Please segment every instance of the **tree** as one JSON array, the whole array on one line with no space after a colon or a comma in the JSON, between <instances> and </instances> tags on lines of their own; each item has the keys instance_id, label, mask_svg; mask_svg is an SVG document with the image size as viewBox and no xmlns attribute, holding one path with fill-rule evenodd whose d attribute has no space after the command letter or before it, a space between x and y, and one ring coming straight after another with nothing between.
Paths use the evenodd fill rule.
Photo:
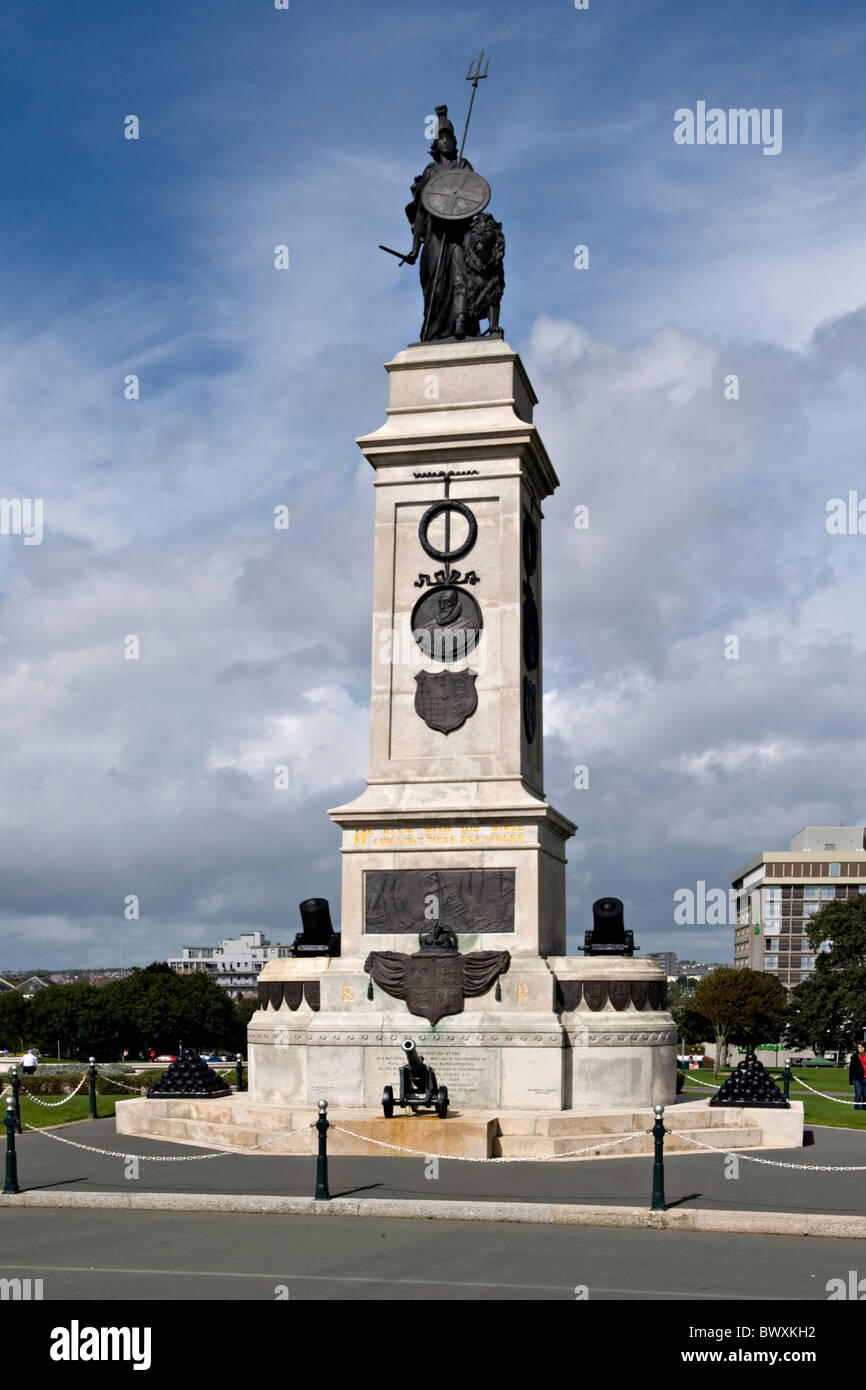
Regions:
<instances>
[{"instance_id":1,"label":"tree","mask_svg":"<svg viewBox=\"0 0 866 1390\"><path fill-rule=\"evenodd\" d=\"M852 969L866 969L866 894L859 894L849 898L827 901L810 920L807 932L811 946L815 951L824 943L830 941L829 949L819 954L815 969L847 970Z\"/></svg>"},{"instance_id":2,"label":"tree","mask_svg":"<svg viewBox=\"0 0 866 1390\"><path fill-rule=\"evenodd\" d=\"M228 1046L229 1051L247 1053L247 1026L253 1014L259 1009L260 1005L257 997L251 998L247 997L234 1004L234 1029L231 1041Z\"/></svg>"},{"instance_id":3,"label":"tree","mask_svg":"<svg viewBox=\"0 0 866 1390\"><path fill-rule=\"evenodd\" d=\"M796 1047L810 1046L819 1054L830 1048L851 1049L866 1028L866 894L845 899L831 900L824 904L811 920L807 929L810 946L818 952L815 972L792 991L789 1029L791 1044Z\"/></svg>"},{"instance_id":4,"label":"tree","mask_svg":"<svg viewBox=\"0 0 866 1390\"><path fill-rule=\"evenodd\" d=\"M670 1011L676 1025L678 1038L682 1038L685 1050L689 1050L695 1046L705 1041L712 1031L712 1025L705 1015L695 1008L693 997L686 1001L670 1005Z\"/></svg>"},{"instance_id":5,"label":"tree","mask_svg":"<svg viewBox=\"0 0 866 1390\"><path fill-rule=\"evenodd\" d=\"M776 977L761 971L720 967L698 983L694 1007L710 1021L714 1032L716 1044L715 1076L726 1065L728 1045L732 1043L753 1047L765 1037L777 1038L786 1020L788 1009L787 992Z\"/></svg>"},{"instance_id":6,"label":"tree","mask_svg":"<svg viewBox=\"0 0 866 1390\"><path fill-rule=\"evenodd\" d=\"M119 1045L133 1052L151 1047L157 1052L175 1052L180 1043L197 1048L206 1045L222 1048L230 1046L236 1034L234 1007L224 990L203 971L181 976L163 963L156 962L144 969L135 969L129 977L108 987L119 1019Z\"/></svg>"},{"instance_id":7,"label":"tree","mask_svg":"<svg viewBox=\"0 0 866 1390\"><path fill-rule=\"evenodd\" d=\"M113 1054L114 1028L105 992L85 981L78 981L68 985L52 985L36 994L31 1001L28 1027L32 1041L41 1051L52 1052L58 1043L64 1055L81 1056Z\"/></svg>"},{"instance_id":8,"label":"tree","mask_svg":"<svg viewBox=\"0 0 866 1390\"><path fill-rule=\"evenodd\" d=\"M811 1047L818 1055L830 1048L850 1049L853 1036L862 1036L862 1031L857 1032L854 1022L858 1009L863 1013L862 990L852 990L841 973L817 972L794 988L791 994L789 1020L786 1040L793 1049Z\"/></svg>"},{"instance_id":9,"label":"tree","mask_svg":"<svg viewBox=\"0 0 866 1390\"><path fill-rule=\"evenodd\" d=\"M27 1036L29 1011L29 1000L14 989L0 995L0 1046L10 1051L22 1052L28 1044Z\"/></svg>"}]
</instances>

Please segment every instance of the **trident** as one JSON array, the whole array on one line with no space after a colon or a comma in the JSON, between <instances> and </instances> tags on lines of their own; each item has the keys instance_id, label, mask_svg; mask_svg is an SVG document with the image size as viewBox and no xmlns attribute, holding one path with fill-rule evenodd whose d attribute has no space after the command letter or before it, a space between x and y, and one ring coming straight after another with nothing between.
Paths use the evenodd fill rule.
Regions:
<instances>
[{"instance_id":1,"label":"trident","mask_svg":"<svg viewBox=\"0 0 866 1390\"><path fill-rule=\"evenodd\" d=\"M481 71L485 55L482 49L477 60L477 69L473 72L474 62L470 60L470 64L466 79L472 83L473 90L471 96L458 157L458 167L462 159L476 93L479 81L487 77L489 66L489 55ZM445 240L443 235L432 284L429 303L422 330L421 339L425 342L431 312L435 301L444 250Z\"/></svg>"},{"instance_id":2,"label":"trident","mask_svg":"<svg viewBox=\"0 0 866 1390\"><path fill-rule=\"evenodd\" d=\"M489 55L482 73L481 66L485 56L482 48L477 61L477 69L473 74L473 65L471 61L466 79L472 82L473 90L471 95L469 107L459 153L459 159L462 159L467 134L471 117L473 106L479 80L486 79L489 67Z\"/></svg>"}]
</instances>

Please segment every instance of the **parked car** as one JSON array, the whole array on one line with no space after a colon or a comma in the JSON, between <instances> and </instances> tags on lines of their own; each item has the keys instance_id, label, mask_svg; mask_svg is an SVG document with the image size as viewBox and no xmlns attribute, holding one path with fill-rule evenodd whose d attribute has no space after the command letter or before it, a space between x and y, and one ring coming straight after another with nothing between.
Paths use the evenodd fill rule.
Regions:
<instances>
[{"instance_id":1,"label":"parked car","mask_svg":"<svg viewBox=\"0 0 866 1390\"><path fill-rule=\"evenodd\" d=\"M200 1056L201 1060L208 1062L219 1062L221 1059L217 1052L201 1053Z\"/></svg>"},{"instance_id":2,"label":"parked car","mask_svg":"<svg viewBox=\"0 0 866 1390\"><path fill-rule=\"evenodd\" d=\"M167 1054L163 1054L156 1057L154 1061L161 1063L173 1063L177 1061L177 1056Z\"/></svg>"}]
</instances>

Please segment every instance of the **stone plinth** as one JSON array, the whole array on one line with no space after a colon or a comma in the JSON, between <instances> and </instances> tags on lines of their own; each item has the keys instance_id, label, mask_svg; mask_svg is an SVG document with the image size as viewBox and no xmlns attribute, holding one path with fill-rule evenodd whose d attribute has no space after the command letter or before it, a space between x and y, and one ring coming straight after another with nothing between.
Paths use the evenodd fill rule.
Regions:
<instances>
[{"instance_id":1,"label":"stone plinth","mask_svg":"<svg viewBox=\"0 0 866 1390\"><path fill-rule=\"evenodd\" d=\"M444 1122L426 1115L384 1117L349 1108L330 1107L329 1153L387 1159L402 1155L382 1145L396 1145L414 1155L465 1158L566 1158L572 1161L653 1154L652 1110L614 1107L548 1112L451 1113ZM234 1149L253 1155L315 1154L317 1110L257 1104L242 1093L224 1101L194 1101L122 1100L116 1106L116 1132L217 1149ZM665 1156L706 1152L689 1141L690 1137L723 1153L752 1148L788 1148L803 1145L803 1105L794 1101L789 1111L736 1109L710 1110L707 1101L681 1101L665 1111Z\"/></svg>"},{"instance_id":2,"label":"stone plinth","mask_svg":"<svg viewBox=\"0 0 866 1390\"><path fill-rule=\"evenodd\" d=\"M560 1015L569 1053L566 1106L605 1104L613 1100L621 1104L670 1104L675 1097L677 1042L676 1030L665 1003L665 976L653 962L624 957L556 957L548 961L556 977Z\"/></svg>"},{"instance_id":3,"label":"stone plinth","mask_svg":"<svg viewBox=\"0 0 866 1390\"><path fill-rule=\"evenodd\" d=\"M361 796L329 813L342 832L341 958L270 961L260 976L261 1007L248 1024L250 1091L254 1103L310 1107L322 1095L332 1104L378 1114L385 1085L397 1086L404 1038L411 1036L463 1114L551 1113L597 1103L646 1106L675 1097L676 1034L664 1001L664 978L657 966L635 960L577 960L565 956L565 846L577 827L545 800L542 749L542 504L559 484L532 418L535 396L518 356L503 340L413 345L386 364L390 389L386 423L357 441L375 474L375 533L369 778ZM491 961L412 961L422 933L434 929L457 940L460 955L508 952L508 970L487 988ZM462 633L465 647L445 649L431 638ZM363 969L369 954L375 953L376 985Z\"/></svg>"},{"instance_id":4,"label":"stone plinth","mask_svg":"<svg viewBox=\"0 0 866 1390\"><path fill-rule=\"evenodd\" d=\"M396 1085L403 1059L400 1043L410 1035L460 1109L546 1111L601 1104L650 1105L675 1099L676 1032L663 1000L665 982L662 970L648 960L515 956L498 986L479 999L468 999L462 1012L443 1017L435 1026L410 1013L405 1002L381 991L364 972L362 957L317 960L318 1008L312 1008L306 996L288 989L279 997L279 980L289 986L310 976L309 962L288 960L271 961L262 972L259 989L268 1002L250 1020L248 1039L251 1096L257 1101L283 1105L313 1105L320 1095L335 1104L379 1110L384 1085ZM403 950L417 950L417 942L402 940Z\"/></svg>"},{"instance_id":5,"label":"stone plinth","mask_svg":"<svg viewBox=\"0 0 866 1390\"><path fill-rule=\"evenodd\" d=\"M370 773L361 797L328 813L342 828L342 954L406 948L391 938L425 927L423 898L432 894L444 925L469 937L484 935L484 947L531 955L562 952L565 945L565 844L576 826L546 803L543 792L541 618L541 504L558 482L532 419L534 394L516 353L502 341L424 344L406 348L388 364L390 395L386 425L357 441L375 472L376 507L372 652ZM482 618L477 640L459 660L438 660L416 642L415 605L447 582L456 587L466 608L476 606ZM461 724L446 731L428 724L417 709L418 677L449 681L460 675L473 681L474 707ZM427 875L420 914L406 913L408 874ZM423 524L429 510L449 501L463 510L444 515ZM424 543L442 555L470 546L451 563L428 553ZM472 929L476 916L485 920L482 932Z\"/></svg>"}]
</instances>

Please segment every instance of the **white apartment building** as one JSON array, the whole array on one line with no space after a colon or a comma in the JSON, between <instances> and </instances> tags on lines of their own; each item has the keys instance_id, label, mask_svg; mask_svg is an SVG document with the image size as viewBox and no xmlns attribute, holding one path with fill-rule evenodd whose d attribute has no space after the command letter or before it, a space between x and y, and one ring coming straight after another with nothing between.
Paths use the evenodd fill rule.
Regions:
<instances>
[{"instance_id":1,"label":"white apartment building","mask_svg":"<svg viewBox=\"0 0 866 1390\"><path fill-rule=\"evenodd\" d=\"M291 956L291 946L270 943L260 930L241 934L238 938L222 939L217 946L183 946L181 957L168 958L168 965L179 974L206 972L222 987L232 993L255 995L257 991L257 977L264 965L271 959Z\"/></svg>"},{"instance_id":2,"label":"white apartment building","mask_svg":"<svg viewBox=\"0 0 866 1390\"><path fill-rule=\"evenodd\" d=\"M734 948L734 967L762 970L775 974L786 987L794 987L813 973L816 958L805 934L810 918L828 901L866 892L866 826L806 827L791 839L789 851L763 851L739 869L731 882L737 896Z\"/></svg>"}]
</instances>

